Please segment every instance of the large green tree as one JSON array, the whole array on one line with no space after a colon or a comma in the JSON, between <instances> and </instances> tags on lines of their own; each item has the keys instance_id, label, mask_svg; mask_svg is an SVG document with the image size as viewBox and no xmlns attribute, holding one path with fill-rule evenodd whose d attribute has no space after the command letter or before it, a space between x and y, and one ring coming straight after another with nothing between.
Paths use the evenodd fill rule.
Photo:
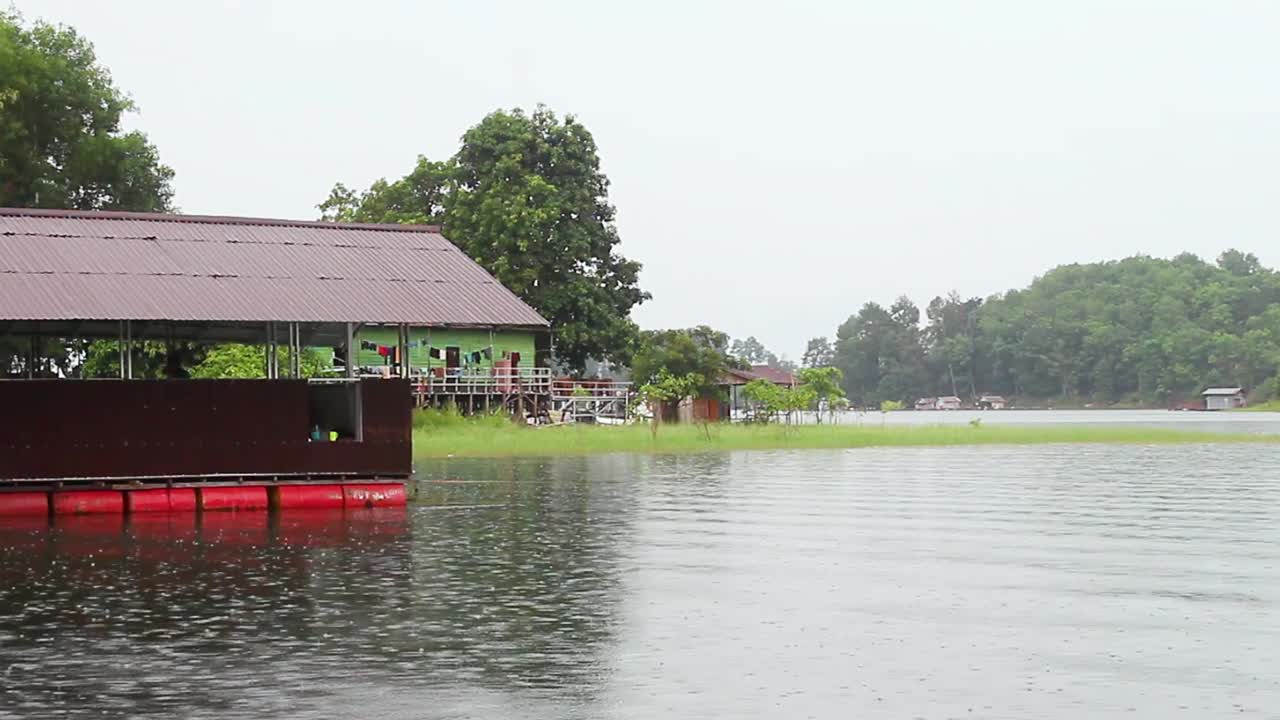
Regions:
<instances>
[{"instance_id":1,"label":"large green tree","mask_svg":"<svg viewBox=\"0 0 1280 720\"><path fill-rule=\"evenodd\" d=\"M901 297L887 309L876 303L868 303L855 315L849 318L837 331L835 366L842 372L845 391L852 400L866 405L876 405L885 400L904 400L920 392L921 388L929 384L925 361L918 307L906 297Z\"/></svg>"},{"instance_id":2,"label":"large green tree","mask_svg":"<svg viewBox=\"0 0 1280 720\"><path fill-rule=\"evenodd\" d=\"M140 131L123 132L121 125L123 115L135 109L133 102L113 84L109 73L98 61L91 44L72 29L41 22L27 23L15 13L0 10L0 206L9 207L163 211L171 208L173 171L160 163L156 149ZM75 363L88 349L110 357L115 349L100 345L90 349L81 341L44 340L37 345L35 374L67 374L76 371ZM28 342L0 337L0 372L27 372Z\"/></svg>"},{"instance_id":3,"label":"large green tree","mask_svg":"<svg viewBox=\"0 0 1280 720\"><path fill-rule=\"evenodd\" d=\"M711 394L716 391L717 383L725 370L740 364L729 354L729 336L706 326L699 326L695 328L643 331L632 359L633 378L638 385L649 384L664 376L679 378L697 377L689 389L692 394Z\"/></svg>"},{"instance_id":4,"label":"large green tree","mask_svg":"<svg viewBox=\"0 0 1280 720\"><path fill-rule=\"evenodd\" d=\"M160 163L157 151L142 132L121 130L122 115L137 108L129 97L115 87L107 70L98 61L91 44L70 28L37 21L28 25L17 14L0 11L0 206L25 207L162 211L170 209L173 171Z\"/></svg>"},{"instance_id":5,"label":"large green tree","mask_svg":"<svg viewBox=\"0 0 1280 720\"><path fill-rule=\"evenodd\" d=\"M338 184L320 207L323 219L362 222L441 223L450 239L553 323L556 359L571 368L581 369L589 358L627 361L639 332L629 316L632 309L650 296L638 287L639 264L619 254L614 207L608 202L608 179L601 170L596 144L588 130L571 115L562 119L542 106L530 114L517 109L492 113L464 134L459 152L446 163L420 158L412 173L397 181L379 180L362 193Z\"/></svg>"}]
</instances>

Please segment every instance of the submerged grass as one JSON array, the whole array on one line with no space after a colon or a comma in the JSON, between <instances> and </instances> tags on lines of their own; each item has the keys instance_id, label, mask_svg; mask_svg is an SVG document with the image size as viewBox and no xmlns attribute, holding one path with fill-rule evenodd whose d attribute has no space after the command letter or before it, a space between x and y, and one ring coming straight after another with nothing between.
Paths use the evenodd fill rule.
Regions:
<instances>
[{"instance_id":1,"label":"submerged grass","mask_svg":"<svg viewBox=\"0 0 1280 720\"><path fill-rule=\"evenodd\" d=\"M929 426L832 425L788 427L776 425L663 425L655 437L647 425L603 426L521 427L501 419L485 418L478 422L463 420L447 423L415 422L414 453L418 458L544 456L613 453L688 453L730 450L799 449L832 449L901 446L1018 445L1060 443L1172 444L1177 443L1280 443L1280 435L1218 433L1144 427L1084 426Z\"/></svg>"}]
</instances>

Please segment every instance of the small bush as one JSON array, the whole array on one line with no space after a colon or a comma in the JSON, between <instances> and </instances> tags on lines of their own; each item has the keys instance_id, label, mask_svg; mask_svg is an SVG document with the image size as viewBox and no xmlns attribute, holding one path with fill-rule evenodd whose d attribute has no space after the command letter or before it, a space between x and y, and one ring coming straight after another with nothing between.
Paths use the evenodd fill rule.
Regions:
<instances>
[{"instance_id":1,"label":"small bush","mask_svg":"<svg viewBox=\"0 0 1280 720\"><path fill-rule=\"evenodd\" d=\"M470 416L463 415L457 406L450 404L441 409L426 408L415 410L412 418L414 430L432 431L451 430L478 427L504 428L512 425L511 419L501 410L486 414L478 414Z\"/></svg>"}]
</instances>

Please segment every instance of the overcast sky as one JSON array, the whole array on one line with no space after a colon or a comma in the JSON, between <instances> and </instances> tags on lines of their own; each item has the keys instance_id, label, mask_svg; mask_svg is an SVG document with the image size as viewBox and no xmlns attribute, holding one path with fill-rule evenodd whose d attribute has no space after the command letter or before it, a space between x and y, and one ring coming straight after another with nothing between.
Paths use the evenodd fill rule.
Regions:
<instances>
[{"instance_id":1,"label":"overcast sky","mask_svg":"<svg viewBox=\"0 0 1280 720\"><path fill-rule=\"evenodd\" d=\"M755 335L776 352L798 357L808 337L827 334L868 299L886 303L904 292L922 305L937 294L984 295L1025 284L1055 264L1191 251L1211 258L1230 245L1254 252L1269 266L1280 264L1280 47L1280 2L1212 0L1008 2L644 2L322 1L24 0L16 5L25 15L72 24L94 42L101 60L142 109L129 123L147 132L176 174L177 203L184 212L310 219L334 182L363 187L378 177L403 176L419 154L445 160L464 131L493 109L545 105L576 116L594 133L611 186L624 253L645 263L641 284L655 295L635 316L647 328L709 324L738 337Z\"/></svg>"}]
</instances>

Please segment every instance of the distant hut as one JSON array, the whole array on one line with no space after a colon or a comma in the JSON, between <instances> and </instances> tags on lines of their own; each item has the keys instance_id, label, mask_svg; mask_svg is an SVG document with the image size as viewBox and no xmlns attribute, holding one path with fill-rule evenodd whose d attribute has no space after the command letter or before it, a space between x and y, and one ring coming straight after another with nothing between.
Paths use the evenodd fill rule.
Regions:
<instances>
[{"instance_id":1,"label":"distant hut","mask_svg":"<svg viewBox=\"0 0 1280 720\"><path fill-rule=\"evenodd\" d=\"M1245 403L1245 395L1243 389L1239 387L1211 387L1202 392L1206 410L1225 410L1244 407Z\"/></svg>"},{"instance_id":2,"label":"distant hut","mask_svg":"<svg viewBox=\"0 0 1280 720\"><path fill-rule=\"evenodd\" d=\"M977 405L980 410L1001 410L1006 409L1008 403L1004 397L997 395L982 395L979 399Z\"/></svg>"},{"instance_id":3,"label":"distant hut","mask_svg":"<svg viewBox=\"0 0 1280 720\"><path fill-rule=\"evenodd\" d=\"M938 398L937 397L936 409L941 410L959 410L962 406L962 402L960 398L956 396L943 396Z\"/></svg>"},{"instance_id":4,"label":"distant hut","mask_svg":"<svg viewBox=\"0 0 1280 720\"><path fill-rule=\"evenodd\" d=\"M937 398L929 398L921 398L916 401L913 408L918 411L937 410Z\"/></svg>"},{"instance_id":5,"label":"distant hut","mask_svg":"<svg viewBox=\"0 0 1280 720\"><path fill-rule=\"evenodd\" d=\"M728 369L718 380L717 385L724 398L723 402L715 398L704 398L707 402L699 403L686 400L687 411L682 407L681 421L686 422L720 419L729 420L746 417L751 411L750 406L742 392L743 388L753 380L765 380L781 387L794 388L798 383L796 376L791 372L766 365L754 365L748 370L734 368Z\"/></svg>"}]
</instances>

